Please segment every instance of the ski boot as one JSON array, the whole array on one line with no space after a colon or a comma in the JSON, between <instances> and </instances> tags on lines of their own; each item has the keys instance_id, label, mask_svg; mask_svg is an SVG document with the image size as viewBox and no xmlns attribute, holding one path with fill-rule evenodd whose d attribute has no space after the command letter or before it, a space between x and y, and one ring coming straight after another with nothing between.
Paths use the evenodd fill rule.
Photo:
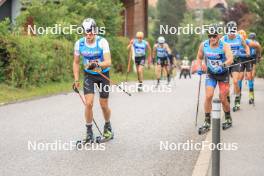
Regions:
<instances>
[{"instance_id":1,"label":"ski boot","mask_svg":"<svg viewBox=\"0 0 264 176\"><path fill-rule=\"evenodd\" d=\"M198 133L200 135L204 134L210 130L210 121L206 120L205 120L203 125L200 127L199 126Z\"/></svg>"},{"instance_id":2,"label":"ski boot","mask_svg":"<svg viewBox=\"0 0 264 176\"><path fill-rule=\"evenodd\" d=\"M249 92L249 104L255 105L254 104L254 93L253 92Z\"/></svg>"},{"instance_id":3,"label":"ski boot","mask_svg":"<svg viewBox=\"0 0 264 176\"><path fill-rule=\"evenodd\" d=\"M235 102L235 106L233 108L233 112L237 112L236 111L240 110L240 97L236 97Z\"/></svg>"},{"instance_id":4,"label":"ski boot","mask_svg":"<svg viewBox=\"0 0 264 176\"><path fill-rule=\"evenodd\" d=\"M167 77L167 85L169 85L171 81L171 76L169 74Z\"/></svg>"},{"instance_id":5,"label":"ski boot","mask_svg":"<svg viewBox=\"0 0 264 176\"><path fill-rule=\"evenodd\" d=\"M235 112L239 110L240 110L240 104L238 103L237 102L233 108L233 112Z\"/></svg>"},{"instance_id":6,"label":"ski boot","mask_svg":"<svg viewBox=\"0 0 264 176\"><path fill-rule=\"evenodd\" d=\"M224 123L222 123L222 129L225 130L231 127L232 127L232 118L230 117L228 118L226 118Z\"/></svg>"},{"instance_id":7,"label":"ski boot","mask_svg":"<svg viewBox=\"0 0 264 176\"><path fill-rule=\"evenodd\" d=\"M77 148L81 148L82 145L88 144L92 144L94 141L94 137L93 132L91 127L87 127L87 131L86 136L83 140L78 140L76 143Z\"/></svg>"},{"instance_id":8,"label":"ski boot","mask_svg":"<svg viewBox=\"0 0 264 176\"><path fill-rule=\"evenodd\" d=\"M156 84L155 88L159 88L158 87L160 84L160 80L157 80L157 84Z\"/></svg>"},{"instance_id":9,"label":"ski boot","mask_svg":"<svg viewBox=\"0 0 264 176\"><path fill-rule=\"evenodd\" d=\"M143 83L139 83L138 86L138 92L141 92L143 88L141 87L143 87Z\"/></svg>"},{"instance_id":10,"label":"ski boot","mask_svg":"<svg viewBox=\"0 0 264 176\"><path fill-rule=\"evenodd\" d=\"M104 143L109 141L113 139L114 137L110 123L106 123L104 126L104 128L103 137L101 138L102 137L97 137L96 140L97 143Z\"/></svg>"}]
</instances>

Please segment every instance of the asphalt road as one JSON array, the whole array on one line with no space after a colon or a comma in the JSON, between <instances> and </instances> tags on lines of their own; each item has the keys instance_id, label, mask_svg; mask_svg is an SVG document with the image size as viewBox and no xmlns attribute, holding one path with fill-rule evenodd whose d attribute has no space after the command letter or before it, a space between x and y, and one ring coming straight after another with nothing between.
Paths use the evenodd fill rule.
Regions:
<instances>
[{"instance_id":1,"label":"asphalt road","mask_svg":"<svg viewBox=\"0 0 264 176\"><path fill-rule=\"evenodd\" d=\"M68 143L71 141L75 141L83 137L85 130L83 114L83 106L78 96L73 93L49 97L2 106L0 108L0 176L34 176L59 175L70 176L75 175L82 176L82 175L111 176L187 176L191 174L199 153L199 151L172 150L160 150L160 142L167 142L176 144L186 142L189 140L196 142L203 140L204 136L198 136L194 124L197 97L198 77L190 79L175 79L172 84L172 92L168 93L135 93L130 97L122 93L111 93L110 104L112 111L112 124L115 134L115 139L104 146L104 150L64 150L48 148L42 148L45 144L54 142L61 143ZM103 120L97 97L95 101L94 110L94 117L102 129L103 127ZM38 150L33 150L32 145L30 149L28 145L34 143L38 144ZM152 85L155 81L146 81L145 84ZM98 133L94 126L94 133ZM161 82L165 86L166 82ZM201 91L204 92L203 86Z\"/></svg>"}]
</instances>

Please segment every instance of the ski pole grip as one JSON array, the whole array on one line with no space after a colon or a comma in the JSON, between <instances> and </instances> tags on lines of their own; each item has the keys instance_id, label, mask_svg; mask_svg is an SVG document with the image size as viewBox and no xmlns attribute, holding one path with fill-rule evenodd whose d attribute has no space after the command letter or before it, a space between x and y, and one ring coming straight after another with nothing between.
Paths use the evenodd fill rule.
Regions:
<instances>
[{"instance_id":1,"label":"ski pole grip","mask_svg":"<svg viewBox=\"0 0 264 176\"><path fill-rule=\"evenodd\" d=\"M74 92L79 93L79 91L77 87L76 88L75 83L73 83L72 88L74 91Z\"/></svg>"},{"instance_id":2,"label":"ski pole grip","mask_svg":"<svg viewBox=\"0 0 264 176\"><path fill-rule=\"evenodd\" d=\"M220 176L220 150L218 146L219 146L220 140L220 125L221 107L221 103L219 99L215 99L213 100L212 111L212 142L215 147L214 148L212 151L212 175L215 176Z\"/></svg>"}]
</instances>

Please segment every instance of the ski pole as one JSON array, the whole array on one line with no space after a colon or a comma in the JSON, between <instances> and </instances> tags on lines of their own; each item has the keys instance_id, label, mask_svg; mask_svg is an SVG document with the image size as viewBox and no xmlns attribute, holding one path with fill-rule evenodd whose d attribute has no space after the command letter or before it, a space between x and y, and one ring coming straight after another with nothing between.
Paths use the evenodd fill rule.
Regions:
<instances>
[{"instance_id":1,"label":"ski pole","mask_svg":"<svg viewBox=\"0 0 264 176\"><path fill-rule=\"evenodd\" d=\"M86 105L86 103L83 97L80 93L78 89L75 85L74 83L72 86L72 87L75 93L76 92L77 93L82 101L84 106ZM95 125L97 129L101 136L103 136L103 135L96 122L93 117L93 122Z\"/></svg>"},{"instance_id":2,"label":"ski pole","mask_svg":"<svg viewBox=\"0 0 264 176\"><path fill-rule=\"evenodd\" d=\"M223 68L228 68L232 67L246 63L254 61L256 59L251 59L253 60L250 60L242 62L228 66L227 66Z\"/></svg>"},{"instance_id":3,"label":"ski pole","mask_svg":"<svg viewBox=\"0 0 264 176\"><path fill-rule=\"evenodd\" d=\"M127 83L128 75L129 71L130 71L131 57L131 49L128 55L128 63L126 77L126 81Z\"/></svg>"},{"instance_id":4,"label":"ski pole","mask_svg":"<svg viewBox=\"0 0 264 176\"><path fill-rule=\"evenodd\" d=\"M195 128L197 125L197 121L199 108L199 104L200 94L200 89L201 85L202 75L200 75L199 80L198 94L197 105L196 113L195 124Z\"/></svg>"},{"instance_id":5,"label":"ski pole","mask_svg":"<svg viewBox=\"0 0 264 176\"><path fill-rule=\"evenodd\" d=\"M122 87L114 82L102 73L101 72L97 72L97 73L107 80L113 85L115 85L121 90L128 95L131 96L131 94L123 89Z\"/></svg>"}]
</instances>

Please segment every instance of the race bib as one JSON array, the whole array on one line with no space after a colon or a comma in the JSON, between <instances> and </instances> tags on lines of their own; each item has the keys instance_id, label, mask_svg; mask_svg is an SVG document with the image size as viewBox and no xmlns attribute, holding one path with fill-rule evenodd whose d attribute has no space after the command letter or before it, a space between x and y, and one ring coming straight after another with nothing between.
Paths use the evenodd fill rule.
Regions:
<instances>
[{"instance_id":1,"label":"race bib","mask_svg":"<svg viewBox=\"0 0 264 176\"><path fill-rule=\"evenodd\" d=\"M222 66L223 62L220 60L208 60L208 64L211 71L215 73L219 73L223 72L224 68Z\"/></svg>"}]
</instances>

